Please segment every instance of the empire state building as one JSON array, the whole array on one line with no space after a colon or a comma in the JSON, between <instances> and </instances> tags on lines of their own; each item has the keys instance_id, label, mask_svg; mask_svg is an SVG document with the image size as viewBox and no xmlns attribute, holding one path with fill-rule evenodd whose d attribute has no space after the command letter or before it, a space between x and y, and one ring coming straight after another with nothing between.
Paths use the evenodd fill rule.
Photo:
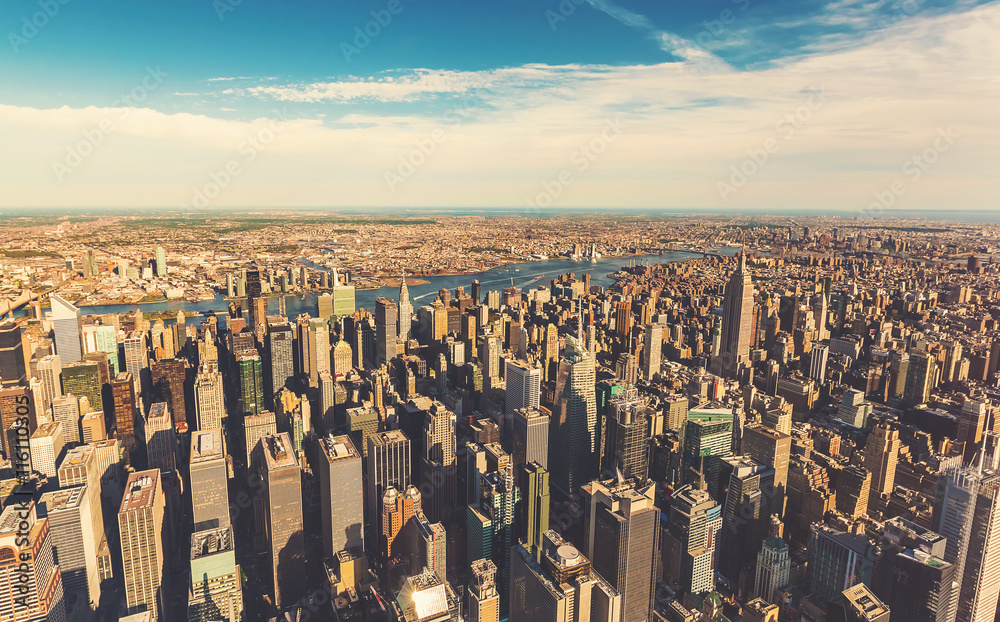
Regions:
<instances>
[{"instance_id":1,"label":"empire state building","mask_svg":"<svg viewBox=\"0 0 1000 622\"><path fill-rule=\"evenodd\" d=\"M754 291L750 273L746 269L746 255L742 251L739 256L739 266L731 276L725 290L719 356L712 362L712 372L723 377L735 377L740 369L749 365L749 354L751 338Z\"/></svg>"}]
</instances>

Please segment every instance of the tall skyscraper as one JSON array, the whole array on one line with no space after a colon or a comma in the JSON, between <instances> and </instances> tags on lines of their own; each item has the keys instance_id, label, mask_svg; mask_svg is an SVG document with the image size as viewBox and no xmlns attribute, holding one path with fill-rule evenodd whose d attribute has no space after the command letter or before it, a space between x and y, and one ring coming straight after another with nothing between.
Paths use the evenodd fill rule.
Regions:
<instances>
[{"instance_id":1,"label":"tall skyscraper","mask_svg":"<svg viewBox=\"0 0 1000 622\"><path fill-rule=\"evenodd\" d=\"M901 443L899 437L899 432L885 424L879 424L870 433L865 447L864 466L872 475L868 506L871 510L881 506L883 497L890 495L894 489L895 473Z\"/></svg>"},{"instance_id":2,"label":"tall skyscraper","mask_svg":"<svg viewBox=\"0 0 1000 622\"><path fill-rule=\"evenodd\" d=\"M304 568L305 560L302 505L301 474L299 463L292 450L290 435L286 432L261 438L255 449L255 466L263 481L263 488L255 500L255 508L258 518L256 540L262 548L268 552L271 569L269 576L271 600L277 608L286 607L298 601L305 592L305 579Z\"/></svg>"},{"instance_id":3,"label":"tall skyscraper","mask_svg":"<svg viewBox=\"0 0 1000 622\"><path fill-rule=\"evenodd\" d=\"M948 622L953 609L953 599L957 599L961 578L955 565L943 559L947 542L946 538L902 518L894 518L886 522L881 545L882 555L873 572L872 589L897 618L919 622Z\"/></svg>"},{"instance_id":4,"label":"tall skyscraper","mask_svg":"<svg viewBox=\"0 0 1000 622\"><path fill-rule=\"evenodd\" d=\"M332 292L334 300L334 315L338 318L353 315L356 309L355 292L355 286L348 284L342 284L336 268L333 268L333 281Z\"/></svg>"},{"instance_id":5,"label":"tall skyscraper","mask_svg":"<svg viewBox=\"0 0 1000 622\"><path fill-rule=\"evenodd\" d=\"M413 310L408 290L404 274L401 279L399 294L398 309L398 326L397 333L402 341L406 342L410 340L411 336L412 320Z\"/></svg>"},{"instance_id":6,"label":"tall skyscraper","mask_svg":"<svg viewBox=\"0 0 1000 622\"><path fill-rule=\"evenodd\" d=\"M496 584L496 576L497 568L491 560L485 559L480 559L472 562L471 567L472 578L469 587L468 617L470 622L499 622L500 618L499 601L499 595Z\"/></svg>"},{"instance_id":7,"label":"tall skyscraper","mask_svg":"<svg viewBox=\"0 0 1000 622\"><path fill-rule=\"evenodd\" d=\"M642 375L646 380L650 380L654 375L660 371L663 339L662 335L663 329L663 324L654 323L650 324L645 327L644 336L642 370Z\"/></svg>"},{"instance_id":8,"label":"tall skyscraper","mask_svg":"<svg viewBox=\"0 0 1000 622\"><path fill-rule=\"evenodd\" d=\"M521 544L513 546L511 554L511 574L509 602L509 619L543 622L611 622L623 619L622 597L593 568L590 561L575 547L551 529L544 534L542 560L539 564Z\"/></svg>"},{"instance_id":9,"label":"tall skyscraper","mask_svg":"<svg viewBox=\"0 0 1000 622\"><path fill-rule=\"evenodd\" d=\"M362 550L364 546L364 515L362 471L362 457L347 435L335 436L330 435L320 440L321 457L319 471L323 546L323 557L330 557L343 550Z\"/></svg>"},{"instance_id":10,"label":"tall skyscraper","mask_svg":"<svg viewBox=\"0 0 1000 622\"><path fill-rule=\"evenodd\" d=\"M291 382L295 375L293 347L293 331L287 320L283 317L268 317L268 352L270 364L267 376L267 393L268 403L273 410L273 396L283 388L290 387Z\"/></svg>"},{"instance_id":11,"label":"tall skyscraper","mask_svg":"<svg viewBox=\"0 0 1000 622\"><path fill-rule=\"evenodd\" d=\"M407 548L401 536L404 528L417 513L422 511L422 497L419 491L412 485L401 491L392 486L388 486L383 494L381 505L379 544L379 558L384 566L388 566L389 562L403 550Z\"/></svg>"},{"instance_id":12,"label":"tall skyscraper","mask_svg":"<svg viewBox=\"0 0 1000 622\"><path fill-rule=\"evenodd\" d=\"M125 450L126 462L131 464L131 454L136 442L135 431L136 403L134 378L131 372L125 371L118 374L110 384L116 431L116 435Z\"/></svg>"},{"instance_id":13,"label":"tall skyscraper","mask_svg":"<svg viewBox=\"0 0 1000 622\"><path fill-rule=\"evenodd\" d=\"M536 559L540 562L542 539L542 534L549 530L550 494L549 473L543 466L536 462L530 462L519 467L520 479L518 484L521 490L517 518L517 538Z\"/></svg>"},{"instance_id":14,"label":"tall skyscraper","mask_svg":"<svg viewBox=\"0 0 1000 622\"><path fill-rule=\"evenodd\" d=\"M149 376L149 354L146 342L146 336L144 332L136 330L127 334L123 342L123 346L125 365L125 370L130 373L135 384L135 396L144 396L148 392L150 383Z\"/></svg>"},{"instance_id":15,"label":"tall skyscraper","mask_svg":"<svg viewBox=\"0 0 1000 622\"><path fill-rule=\"evenodd\" d=\"M242 619L243 605L241 567L236 563L235 544L231 525L193 532L191 536L190 576L191 582L187 613L188 622L238 622Z\"/></svg>"},{"instance_id":16,"label":"tall skyscraper","mask_svg":"<svg viewBox=\"0 0 1000 622\"><path fill-rule=\"evenodd\" d=\"M401 430L391 430L367 436L367 455L365 459L366 477L365 481L366 519L366 524L376 524L380 521L383 493L391 485L398 490L405 490L410 483L411 465L411 442ZM373 539L377 534L372 534Z\"/></svg>"},{"instance_id":17,"label":"tall skyscraper","mask_svg":"<svg viewBox=\"0 0 1000 622\"><path fill-rule=\"evenodd\" d=\"M64 446L64 441L62 431L62 424L58 422L41 423L30 436L29 443L32 469L50 478L56 477L56 462Z\"/></svg>"},{"instance_id":18,"label":"tall skyscraper","mask_svg":"<svg viewBox=\"0 0 1000 622\"><path fill-rule=\"evenodd\" d=\"M512 419L513 429L511 460L515 470L534 461L547 470L548 465L550 416L541 412L535 408L514 410Z\"/></svg>"},{"instance_id":19,"label":"tall skyscraper","mask_svg":"<svg viewBox=\"0 0 1000 622\"><path fill-rule=\"evenodd\" d=\"M62 375L64 394L72 394L78 397L87 397L92 410L103 410L101 377L100 366L96 363L81 361L64 365Z\"/></svg>"},{"instance_id":20,"label":"tall skyscraper","mask_svg":"<svg viewBox=\"0 0 1000 622\"><path fill-rule=\"evenodd\" d=\"M659 538L661 529L660 511L654 504L654 485L639 488L629 485L614 484L614 479L606 482L595 481L583 486L584 498L584 540L595 570L621 595L622 622L645 622L651 618L658 571Z\"/></svg>"},{"instance_id":21,"label":"tall skyscraper","mask_svg":"<svg viewBox=\"0 0 1000 622\"><path fill-rule=\"evenodd\" d=\"M829 346L822 344L813 344L810 356L809 377L819 385L825 384L826 369L829 356Z\"/></svg>"},{"instance_id":22,"label":"tall skyscraper","mask_svg":"<svg viewBox=\"0 0 1000 622\"><path fill-rule=\"evenodd\" d=\"M713 590L715 586L714 576L718 533L722 527L722 507L711 498L707 491L685 485L674 491L670 504L668 525L665 537L664 550L668 552L665 556L664 577L679 584L685 592L699 594Z\"/></svg>"},{"instance_id":23,"label":"tall skyscraper","mask_svg":"<svg viewBox=\"0 0 1000 622\"><path fill-rule=\"evenodd\" d=\"M68 450L59 466L57 475L60 488L67 488L79 486L85 486L90 508L101 508L101 491L103 470L97 448L91 445L83 445ZM107 545L102 512L91 512L91 523L85 530L93 540L93 547L100 559L103 550L107 550Z\"/></svg>"},{"instance_id":24,"label":"tall skyscraper","mask_svg":"<svg viewBox=\"0 0 1000 622\"><path fill-rule=\"evenodd\" d=\"M703 480L711 497L719 500L720 483L719 479L720 463L723 458L731 454L734 415L730 412L695 410L689 412L684 437L684 462L686 470L686 481Z\"/></svg>"},{"instance_id":25,"label":"tall skyscraper","mask_svg":"<svg viewBox=\"0 0 1000 622\"><path fill-rule=\"evenodd\" d=\"M80 431L81 423L80 400L73 394L57 397L51 404L52 421L61 423L63 433L64 441L68 443L76 443L80 442Z\"/></svg>"},{"instance_id":26,"label":"tall skyscraper","mask_svg":"<svg viewBox=\"0 0 1000 622\"><path fill-rule=\"evenodd\" d=\"M771 537L764 540L757 558L754 592L758 597L772 604L778 604L781 599L778 590L787 586L789 582L791 564L789 554L789 548L786 542L778 537Z\"/></svg>"},{"instance_id":27,"label":"tall skyscraper","mask_svg":"<svg viewBox=\"0 0 1000 622\"><path fill-rule=\"evenodd\" d=\"M457 498L456 425L456 415L439 402L434 401L424 416L424 454L422 464L423 479L430 487L431 494L424 501L424 510L433 522L450 522Z\"/></svg>"},{"instance_id":28,"label":"tall skyscraper","mask_svg":"<svg viewBox=\"0 0 1000 622\"><path fill-rule=\"evenodd\" d=\"M791 456L791 437L771 428L758 425L744 426L741 448L743 453L762 463L766 464L774 470L773 487L773 495L770 499L770 514L784 515L784 505L787 488L790 454Z\"/></svg>"},{"instance_id":29,"label":"tall skyscraper","mask_svg":"<svg viewBox=\"0 0 1000 622\"><path fill-rule=\"evenodd\" d=\"M5 320L0 323L0 386L7 387L26 383L28 368L21 327L12 320Z\"/></svg>"},{"instance_id":30,"label":"tall skyscraper","mask_svg":"<svg viewBox=\"0 0 1000 622\"><path fill-rule=\"evenodd\" d=\"M155 361L150 364L150 371L152 387L152 400L168 402L174 424L187 423L186 392L188 364L186 360L169 358Z\"/></svg>"},{"instance_id":31,"label":"tall skyscraper","mask_svg":"<svg viewBox=\"0 0 1000 622\"><path fill-rule=\"evenodd\" d=\"M0 514L0 550L5 554L0 566L0 608L4 622L62 621L67 619L61 570L53 555L53 538L48 519L38 517L34 502L29 500L27 508L18 503L9 504Z\"/></svg>"},{"instance_id":32,"label":"tall skyscraper","mask_svg":"<svg viewBox=\"0 0 1000 622\"><path fill-rule=\"evenodd\" d=\"M767 494L773 487L774 472L770 467L744 455L724 459L721 465L726 492L724 498L722 530L720 536L718 571L728 579L738 594L746 594L753 582L753 568L762 543L767 536L770 525L770 509Z\"/></svg>"},{"instance_id":33,"label":"tall skyscraper","mask_svg":"<svg viewBox=\"0 0 1000 622\"><path fill-rule=\"evenodd\" d=\"M262 364L259 354L254 350L239 353L236 357L238 380L238 405L239 413L243 415L258 415L264 408L264 393Z\"/></svg>"},{"instance_id":34,"label":"tall skyscraper","mask_svg":"<svg viewBox=\"0 0 1000 622\"><path fill-rule=\"evenodd\" d=\"M606 445L604 449L604 468L611 473L621 472L622 476L640 481L645 480L648 470L648 454L647 446L649 425L645 400L639 396L638 391L632 387L627 387L611 398L606 418Z\"/></svg>"},{"instance_id":35,"label":"tall skyscraper","mask_svg":"<svg viewBox=\"0 0 1000 622\"><path fill-rule=\"evenodd\" d=\"M209 430L221 428L227 415L225 407L223 377L217 366L212 363L200 365L194 384L194 398L198 430Z\"/></svg>"},{"instance_id":36,"label":"tall skyscraper","mask_svg":"<svg viewBox=\"0 0 1000 622\"><path fill-rule=\"evenodd\" d=\"M43 393L44 408L50 407L53 400L63 395L61 380L62 364L59 355L48 355L39 360L37 367L39 377L42 383Z\"/></svg>"},{"instance_id":37,"label":"tall skyscraper","mask_svg":"<svg viewBox=\"0 0 1000 622\"><path fill-rule=\"evenodd\" d=\"M318 387L318 375L324 371L330 371L330 349L329 326L328 322L321 318L313 318L308 321L308 348L303 348L303 352L307 352L306 366L309 376L310 387Z\"/></svg>"},{"instance_id":38,"label":"tall skyscraper","mask_svg":"<svg viewBox=\"0 0 1000 622\"><path fill-rule=\"evenodd\" d=\"M163 473L173 473L176 467L175 456L175 431L166 402L158 402L151 405L143 422L143 438L146 446L147 464L148 469L156 469Z\"/></svg>"},{"instance_id":39,"label":"tall skyscraper","mask_svg":"<svg viewBox=\"0 0 1000 622\"><path fill-rule=\"evenodd\" d=\"M165 568L164 516L165 502L159 470L147 470L131 473L126 484L125 494L118 513L118 522L121 541L121 551L124 568L126 611L131 614L147 611L151 613L151 621L165 619L166 599L169 593Z\"/></svg>"},{"instance_id":40,"label":"tall skyscraper","mask_svg":"<svg viewBox=\"0 0 1000 622\"><path fill-rule=\"evenodd\" d=\"M249 467L252 463L252 457L260 439L269 435L274 435L277 433L276 424L276 418L274 412L265 410L256 415L249 415L244 418L244 429L245 451L244 456L245 460L244 464Z\"/></svg>"},{"instance_id":41,"label":"tall skyscraper","mask_svg":"<svg viewBox=\"0 0 1000 622\"><path fill-rule=\"evenodd\" d=\"M947 538L944 559L957 567L957 576L961 586L950 613L950 618L961 622L985 622L993 619L1000 593L1000 473L992 469L984 469L982 465L964 466L960 455L943 460L938 480L931 526L934 531Z\"/></svg>"},{"instance_id":42,"label":"tall skyscraper","mask_svg":"<svg viewBox=\"0 0 1000 622\"><path fill-rule=\"evenodd\" d=\"M713 373L719 376L730 378L735 377L740 369L748 365L751 338L754 290L750 273L747 269L745 252L740 252L738 268L732 275L726 287L722 307L723 313L719 356L713 362Z\"/></svg>"},{"instance_id":43,"label":"tall skyscraper","mask_svg":"<svg viewBox=\"0 0 1000 622\"><path fill-rule=\"evenodd\" d=\"M871 579L872 564L866 557L869 550L869 543L866 535L842 532L823 524L817 524L812 526L808 549L808 561L811 572L810 590L817 604L823 604L834 599L844 590L859 583L870 583Z\"/></svg>"},{"instance_id":44,"label":"tall skyscraper","mask_svg":"<svg viewBox=\"0 0 1000 622\"><path fill-rule=\"evenodd\" d=\"M155 250L156 266L156 276L161 279L167 275L167 267L165 250L161 247L157 246Z\"/></svg>"},{"instance_id":45,"label":"tall skyscraper","mask_svg":"<svg viewBox=\"0 0 1000 622\"><path fill-rule=\"evenodd\" d=\"M50 299L52 310L51 314L55 336L55 342L56 352L64 365L79 361L83 358L82 323L80 310L57 294L51 294Z\"/></svg>"},{"instance_id":46,"label":"tall skyscraper","mask_svg":"<svg viewBox=\"0 0 1000 622\"><path fill-rule=\"evenodd\" d=\"M520 409L538 409L540 398L541 369L530 365L525 362L508 359L505 364L505 378L506 382L504 420L504 437L513 441L514 419L514 412Z\"/></svg>"},{"instance_id":47,"label":"tall skyscraper","mask_svg":"<svg viewBox=\"0 0 1000 622\"><path fill-rule=\"evenodd\" d=\"M398 320L397 315L397 309L395 301L385 297L378 297L376 301L375 317L376 321L376 341L377 345L376 358L376 365L383 364L396 357L396 332Z\"/></svg>"},{"instance_id":48,"label":"tall skyscraper","mask_svg":"<svg viewBox=\"0 0 1000 622\"><path fill-rule=\"evenodd\" d=\"M60 569L66 601L71 607L95 610L100 602L100 578L93 534L90 533L93 522L92 511L100 512L100 508L91 508L87 486L46 492L41 497L36 508L38 518L47 518L51 532L50 537L54 554Z\"/></svg>"},{"instance_id":49,"label":"tall skyscraper","mask_svg":"<svg viewBox=\"0 0 1000 622\"><path fill-rule=\"evenodd\" d=\"M228 490L228 469L223 444L223 434L220 428L195 431L191 437L190 460L190 479L193 513L194 531L230 526Z\"/></svg>"},{"instance_id":50,"label":"tall skyscraper","mask_svg":"<svg viewBox=\"0 0 1000 622\"><path fill-rule=\"evenodd\" d=\"M565 452L566 458L551 461L553 482L567 497L574 494L578 487L596 478L599 468L596 395L595 384L595 364L589 354L575 338L569 335L566 339L566 356L559 362L555 385L556 407L552 421L553 433L551 446Z\"/></svg>"},{"instance_id":51,"label":"tall skyscraper","mask_svg":"<svg viewBox=\"0 0 1000 622\"><path fill-rule=\"evenodd\" d=\"M911 404L922 404L928 400L933 384L936 371L936 360L928 353L918 350L912 350L910 353L903 394L903 400Z\"/></svg>"}]
</instances>

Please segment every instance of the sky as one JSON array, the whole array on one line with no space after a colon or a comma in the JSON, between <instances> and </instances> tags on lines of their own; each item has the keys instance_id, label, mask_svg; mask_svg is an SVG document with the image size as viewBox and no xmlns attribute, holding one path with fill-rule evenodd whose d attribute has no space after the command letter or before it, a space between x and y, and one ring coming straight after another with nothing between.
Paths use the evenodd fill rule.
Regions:
<instances>
[{"instance_id":1,"label":"sky","mask_svg":"<svg viewBox=\"0 0 1000 622\"><path fill-rule=\"evenodd\" d=\"M143 0L4 0L0 7L0 207L491 207L522 208L527 212L564 208L758 209L855 210L860 218L910 211L998 210L998 105L1000 101L1000 2L925 0L528 0L445 2L434 0Z\"/></svg>"}]
</instances>

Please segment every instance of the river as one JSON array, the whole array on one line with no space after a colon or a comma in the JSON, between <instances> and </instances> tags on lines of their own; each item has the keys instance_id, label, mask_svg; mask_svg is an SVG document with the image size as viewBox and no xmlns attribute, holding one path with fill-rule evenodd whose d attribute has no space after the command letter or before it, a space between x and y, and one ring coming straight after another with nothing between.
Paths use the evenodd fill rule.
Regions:
<instances>
[{"instance_id":1,"label":"river","mask_svg":"<svg viewBox=\"0 0 1000 622\"><path fill-rule=\"evenodd\" d=\"M515 286L525 290L548 285L550 280L561 274L573 272L578 279L589 272L592 284L606 287L615 283L607 274L616 272L630 261L653 264L687 260L702 257L698 254L681 251L631 257L605 257L594 261L584 260L576 261L564 258L506 265L473 275L419 277L430 282L426 284L407 286L414 309L430 303L441 288L452 290L461 285L470 295L472 279L479 279L484 297L486 292L510 286L512 278ZM188 317L187 323L200 324L206 312L225 311L229 305L220 293L213 300L194 302L183 300L138 304L97 305L81 307L81 313L89 315L112 313L126 314L140 309L145 313L183 310ZM316 292L302 294L290 294L286 296L286 315L292 320L301 313L316 314ZM374 311L376 297L383 296L398 299L398 287L384 287L377 290L357 290L356 295L356 307ZM278 313L278 296L268 296L268 313ZM739 249L726 247L717 252L734 255Z\"/></svg>"}]
</instances>

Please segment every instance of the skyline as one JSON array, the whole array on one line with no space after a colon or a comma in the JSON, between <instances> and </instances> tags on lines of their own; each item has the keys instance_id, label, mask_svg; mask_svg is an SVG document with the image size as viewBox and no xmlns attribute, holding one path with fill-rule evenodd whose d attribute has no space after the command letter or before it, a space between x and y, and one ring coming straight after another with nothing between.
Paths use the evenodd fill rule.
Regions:
<instances>
[{"instance_id":1,"label":"skyline","mask_svg":"<svg viewBox=\"0 0 1000 622\"><path fill-rule=\"evenodd\" d=\"M0 209L32 207L286 207L436 209L522 208L541 212L622 206L668 210L837 210L865 217L904 213L993 210L999 192L991 180L989 144L998 132L987 102L995 100L1000 2L835 2L759 6L751 0L676 7L585 0L516 7L448 7L403 0L350 9L316 3L270 15L268 7L231 1L174 3L169 13L148 7L114 7L107 1L85 6L57 0L33 33L22 28L45 3L15 1L0 8L0 27L8 31L0 80L0 136L19 149L4 151L0 179L6 189ZM378 34L354 41L355 27Z\"/></svg>"}]
</instances>

